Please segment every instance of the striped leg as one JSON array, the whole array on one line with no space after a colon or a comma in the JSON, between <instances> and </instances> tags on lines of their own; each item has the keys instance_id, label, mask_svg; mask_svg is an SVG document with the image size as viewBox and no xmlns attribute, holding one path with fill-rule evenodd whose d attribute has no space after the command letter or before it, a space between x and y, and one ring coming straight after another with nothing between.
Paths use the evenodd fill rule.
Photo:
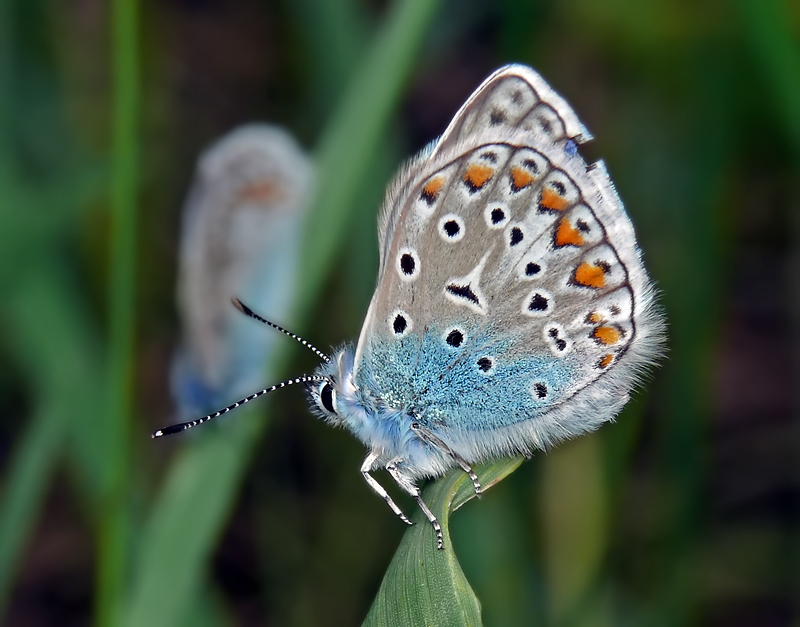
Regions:
<instances>
[{"instance_id":1,"label":"striped leg","mask_svg":"<svg viewBox=\"0 0 800 627\"><path fill-rule=\"evenodd\" d=\"M390 496L385 490L369 473L373 469L373 465L378 457L375 453L370 453L367 457L362 465L361 470L362 475L371 488L380 496L383 498L395 514L405 523L409 525L414 525L405 515L401 510L394 502Z\"/></svg>"},{"instance_id":2,"label":"striped leg","mask_svg":"<svg viewBox=\"0 0 800 627\"><path fill-rule=\"evenodd\" d=\"M398 466L403 460L398 459L387 464L386 469L400 486L413 497L433 527L437 538L437 549L443 550L443 536L441 526L437 519L421 497L420 491L413 481L404 475Z\"/></svg>"},{"instance_id":3,"label":"striped leg","mask_svg":"<svg viewBox=\"0 0 800 627\"><path fill-rule=\"evenodd\" d=\"M477 497L481 497L482 493L482 488L479 480L476 474L464 458L459 455L454 451L443 441L435 435L429 430L425 428L417 422L411 423L411 430L424 441L435 446L444 452L455 461L464 472L468 475L472 482Z\"/></svg>"}]
</instances>

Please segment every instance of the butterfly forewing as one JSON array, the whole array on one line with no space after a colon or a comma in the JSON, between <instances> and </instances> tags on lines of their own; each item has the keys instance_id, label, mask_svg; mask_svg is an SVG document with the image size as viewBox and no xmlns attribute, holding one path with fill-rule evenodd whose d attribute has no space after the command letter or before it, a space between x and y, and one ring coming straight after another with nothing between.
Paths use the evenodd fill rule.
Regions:
<instances>
[{"instance_id":1,"label":"butterfly forewing","mask_svg":"<svg viewBox=\"0 0 800 627\"><path fill-rule=\"evenodd\" d=\"M451 444L472 453L470 432L491 432L493 437L481 439L484 455L507 452L513 445L502 429L518 429L525 446L538 446L591 428L609 418L625 402L632 379L613 376L637 333L637 297L650 294L630 224L602 168L589 169L573 145L589 137L570 108L531 69L512 66L492 75L460 111L430 155L403 172L404 185L391 196L385 211L380 279L359 343L356 361L356 383L398 410L415 413L422 424L448 437ZM590 409L602 402L597 395L614 391L617 396L593 416L578 419L560 410L569 399L573 410ZM597 393L578 395L605 378Z\"/></svg>"},{"instance_id":2,"label":"butterfly forewing","mask_svg":"<svg viewBox=\"0 0 800 627\"><path fill-rule=\"evenodd\" d=\"M518 129L542 132L550 142L568 138L579 144L592 138L566 101L553 91L538 74L526 66L514 65L500 69L484 81L457 113L438 143L434 152L434 156L449 149L453 145L477 136L488 130L496 134L505 131Z\"/></svg>"}]
</instances>

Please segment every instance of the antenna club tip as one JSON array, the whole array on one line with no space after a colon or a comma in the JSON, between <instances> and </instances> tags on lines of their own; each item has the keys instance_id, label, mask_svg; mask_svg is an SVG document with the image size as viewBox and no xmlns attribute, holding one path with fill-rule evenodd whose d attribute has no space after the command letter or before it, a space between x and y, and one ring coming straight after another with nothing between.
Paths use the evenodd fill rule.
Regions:
<instances>
[{"instance_id":1,"label":"antenna club tip","mask_svg":"<svg viewBox=\"0 0 800 627\"><path fill-rule=\"evenodd\" d=\"M242 301L235 297L234 296L231 300L234 306L241 312L248 316L253 318L260 319L260 316L258 316L246 305Z\"/></svg>"},{"instance_id":2,"label":"antenna club tip","mask_svg":"<svg viewBox=\"0 0 800 627\"><path fill-rule=\"evenodd\" d=\"M164 434L165 433L161 430L158 430L151 434L151 439L155 439L163 436Z\"/></svg>"}]
</instances>

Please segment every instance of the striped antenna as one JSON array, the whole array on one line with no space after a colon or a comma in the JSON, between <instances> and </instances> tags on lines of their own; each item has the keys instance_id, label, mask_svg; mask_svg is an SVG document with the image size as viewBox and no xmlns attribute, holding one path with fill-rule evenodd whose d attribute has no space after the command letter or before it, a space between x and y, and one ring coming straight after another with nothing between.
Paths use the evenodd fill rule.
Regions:
<instances>
[{"instance_id":1,"label":"striped antenna","mask_svg":"<svg viewBox=\"0 0 800 627\"><path fill-rule=\"evenodd\" d=\"M257 314L235 297L231 299L234 306L240 311L246 315L281 332L295 340L313 352L326 363L330 363L330 357L321 351L299 336L268 320Z\"/></svg>"},{"instance_id":2,"label":"striped antenna","mask_svg":"<svg viewBox=\"0 0 800 627\"><path fill-rule=\"evenodd\" d=\"M226 407L214 413L210 414L198 419L165 427L154 432L151 436L153 439L181 432L195 427L227 413L250 401L273 391L293 384L319 382L326 380L326 377L318 375L305 375L294 379L291 379L261 390Z\"/></svg>"}]
</instances>

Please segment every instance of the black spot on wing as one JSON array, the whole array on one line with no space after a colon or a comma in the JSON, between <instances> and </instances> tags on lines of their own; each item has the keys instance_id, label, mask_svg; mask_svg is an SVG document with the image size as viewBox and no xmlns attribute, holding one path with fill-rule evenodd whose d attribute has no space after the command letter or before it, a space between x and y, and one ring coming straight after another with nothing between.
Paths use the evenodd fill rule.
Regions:
<instances>
[{"instance_id":1,"label":"black spot on wing","mask_svg":"<svg viewBox=\"0 0 800 627\"><path fill-rule=\"evenodd\" d=\"M457 329L452 329L446 337L446 342L451 346L456 348L460 347L463 342L464 336L462 332Z\"/></svg>"},{"instance_id":2,"label":"black spot on wing","mask_svg":"<svg viewBox=\"0 0 800 627\"><path fill-rule=\"evenodd\" d=\"M531 277L535 276L537 274L541 271L541 266L534 262L530 262L526 264L525 271L526 276Z\"/></svg>"},{"instance_id":3,"label":"black spot on wing","mask_svg":"<svg viewBox=\"0 0 800 627\"><path fill-rule=\"evenodd\" d=\"M405 317L401 314L397 314L393 322L393 329L396 334L400 335L406 330L407 326L407 321Z\"/></svg>"},{"instance_id":4,"label":"black spot on wing","mask_svg":"<svg viewBox=\"0 0 800 627\"><path fill-rule=\"evenodd\" d=\"M400 264L402 270L404 274L409 276L413 275L416 265L414 257L410 253L406 253L401 256Z\"/></svg>"},{"instance_id":5,"label":"black spot on wing","mask_svg":"<svg viewBox=\"0 0 800 627\"><path fill-rule=\"evenodd\" d=\"M457 297L470 301L476 305L481 305L478 296L474 293L469 285L463 285L451 284L446 287L447 292Z\"/></svg>"}]
</instances>

